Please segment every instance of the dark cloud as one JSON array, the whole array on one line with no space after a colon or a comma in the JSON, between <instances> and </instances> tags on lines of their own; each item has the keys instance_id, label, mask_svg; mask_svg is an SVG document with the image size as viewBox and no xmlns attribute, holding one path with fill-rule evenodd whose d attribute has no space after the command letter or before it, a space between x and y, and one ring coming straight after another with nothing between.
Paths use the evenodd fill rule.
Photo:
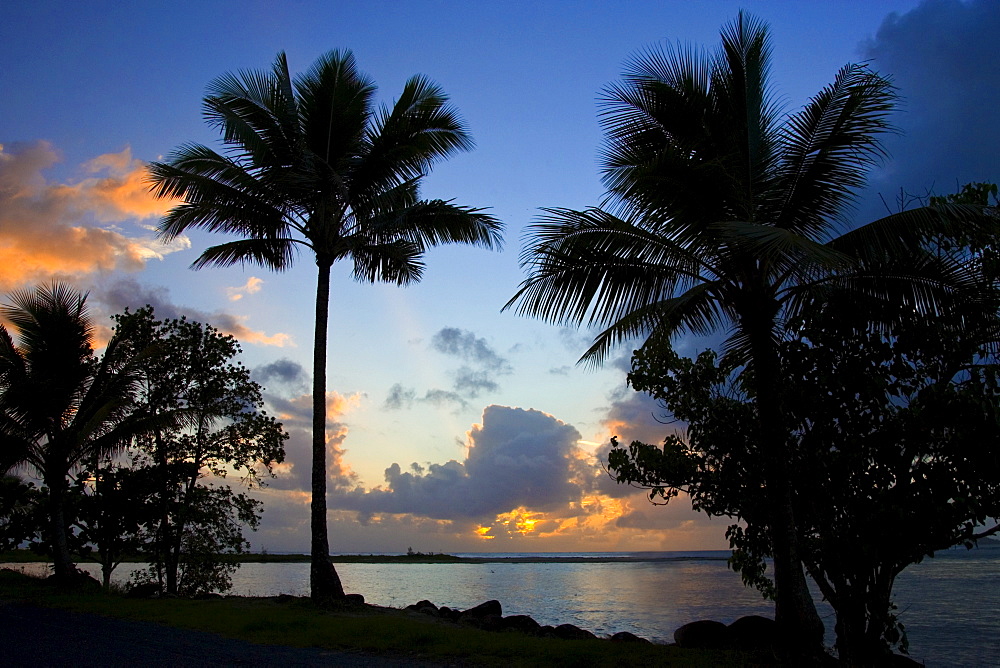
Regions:
<instances>
[{"instance_id":1,"label":"dark cloud","mask_svg":"<svg viewBox=\"0 0 1000 668\"><path fill-rule=\"evenodd\" d=\"M414 400L416 394L415 390L408 388L404 388L401 384L397 383L391 387L383 405L386 410L397 410L406 407L410 407Z\"/></svg>"},{"instance_id":2,"label":"dark cloud","mask_svg":"<svg viewBox=\"0 0 1000 668\"><path fill-rule=\"evenodd\" d=\"M387 410L399 410L405 408L411 408L415 401L432 405L438 408L452 406L459 408L465 408L468 402L457 392L439 389L431 389L426 391L424 397L417 397L415 389L405 387L396 382L391 388L382 406Z\"/></svg>"},{"instance_id":3,"label":"dark cloud","mask_svg":"<svg viewBox=\"0 0 1000 668\"><path fill-rule=\"evenodd\" d=\"M428 403L438 407L442 407L451 405L462 409L466 408L468 404L463 397L455 392L438 389L432 389L427 391L425 395L420 401Z\"/></svg>"},{"instance_id":4,"label":"dark cloud","mask_svg":"<svg viewBox=\"0 0 1000 668\"><path fill-rule=\"evenodd\" d=\"M477 337L473 332L446 326L433 335L429 346L439 353L462 360L466 363L450 372L453 382L451 390L429 389L421 399L415 389L403 387L399 382L391 387L384 404L387 411L411 407L415 400L439 407L451 405L464 409L468 404L468 399L475 399L484 393L495 392L500 389L496 377L511 374L512 368L508 360L497 353L484 338Z\"/></svg>"},{"instance_id":5,"label":"dark cloud","mask_svg":"<svg viewBox=\"0 0 1000 668\"><path fill-rule=\"evenodd\" d=\"M885 138L892 159L875 173L859 211L860 223L887 214L878 196L881 192L895 210L893 199L902 187L908 194L923 195L932 189L937 195L957 191L957 185L972 181L997 181L1000 177L1000 125L996 121L996 110L1000 102L1000 67L997 62L996 44L1000 31L1000 13L996 0L927 0L908 13L888 15L873 39L862 45L863 57L870 60L877 71L892 78L902 97L902 109L892 117L902 134Z\"/></svg>"},{"instance_id":6,"label":"dark cloud","mask_svg":"<svg viewBox=\"0 0 1000 668\"><path fill-rule=\"evenodd\" d=\"M491 348L485 339L477 337L473 332L450 327L446 327L434 334L431 340L431 347L437 351L478 365L486 369L499 373L510 373L511 369L508 361Z\"/></svg>"},{"instance_id":7,"label":"dark cloud","mask_svg":"<svg viewBox=\"0 0 1000 668\"><path fill-rule=\"evenodd\" d=\"M485 370L475 370L468 367L461 367L454 374L454 387L456 391L469 398L476 398L483 392L494 392L498 390L499 386L497 382L493 380L489 372Z\"/></svg>"},{"instance_id":8,"label":"dark cloud","mask_svg":"<svg viewBox=\"0 0 1000 668\"><path fill-rule=\"evenodd\" d=\"M303 366L287 358L283 358L271 363L257 367L252 372L252 379L266 387L281 386L296 393L304 392L308 389L310 374Z\"/></svg>"},{"instance_id":9,"label":"dark cloud","mask_svg":"<svg viewBox=\"0 0 1000 668\"><path fill-rule=\"evenodd\" d=\"M470 432L468 455L464 461L451 460L443 464L430 464L425 468L411 466L411 473L395 463L385 470L386 489L344 491L331 497L331 507L370 513L408 513L436 519L489 518L522 506L538 510L564 508L581 497L595 473L578 458L580 434L575 428L539 411L491 405L484 410L481 426L476 424Z\"/></svg>"}]
</instances>

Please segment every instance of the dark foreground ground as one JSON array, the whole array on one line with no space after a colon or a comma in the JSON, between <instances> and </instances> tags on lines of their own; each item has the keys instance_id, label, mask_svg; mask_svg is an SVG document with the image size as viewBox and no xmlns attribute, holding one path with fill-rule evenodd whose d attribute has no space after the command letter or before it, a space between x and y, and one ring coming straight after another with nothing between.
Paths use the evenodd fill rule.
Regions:
<instances>
[{"instance_id":1,"label":"dark foreground ground","mask_svg":"<svg viewBox=\"0 0 1000 668\"><path fill-rule=\"evenodd\" d=\"M197 667L220 666L279 666L283 668L300 668L316 666L404 666L411 667L440 665L385 656L366 655L315 648L303 648L252 644L206 632L173 628L150 622L124 620L0 600L0 665L12 667L31 666L72 666L76 668L123 667L155 668L173 666Z\"/></svg>"}]
</instances>

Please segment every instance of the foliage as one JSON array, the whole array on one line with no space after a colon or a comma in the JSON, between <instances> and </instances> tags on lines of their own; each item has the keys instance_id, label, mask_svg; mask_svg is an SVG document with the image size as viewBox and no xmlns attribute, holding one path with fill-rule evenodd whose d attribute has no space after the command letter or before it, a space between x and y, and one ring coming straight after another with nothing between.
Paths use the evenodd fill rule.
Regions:
<instances>
[{"instance_id":1,"label":"foliage","mask_svg":"<svg viewBox=\"0 0 1000 668\"><path fill-rule=\"evenodd\" d=\"M44 519L39 512L41 504L40 492L32 482L26 482L15 476L5 475L0 478L0 551L7 551L16 549L24 542L40 534L44 525Z\"/></svg>"},{"instance_id":2,"label":"foliage","mask_svg":"<svg viewBox=\"0 0 1000 668\"><path fill-rule=\"evenodd\" d=\"M991 518L1000 517L1000 365L997 355L996 321L963 321L950 312L935 318L913 316L890 332L858 328L858 302L831 300L824 309L799 325L797 338L781 345L782 383L787 386L786 426L793 435L789 466L795 471L793 492L803 562L837 614L837 646L843 660L869 661L885 652L888 644L906 645L891 599L893 581L904 568L937 551L1000 531L1000 525L978 529ZM759 457L763 445L755 424L756 397L741 392L731 373L710 350L692 360L681 358L668 346L649 341L634 357L631 385L660 399L673 417L688 424L686 435L671 434L661 447L637 442L611 450L608 467L619 481L650 488L652 499L666 501L681 490L691 495L695 507L707 513L741 519L728 530L734 553L730 563L749 584L773 595L763 560L773 552L768 533L760 529L767 515Z\"/></svg>"},{"instance_id":3,"label":"foliage","mask_svg":"<svg viewBox=\"0 0 1000 668\"><path fill-rule=\"evenodd\" d=\"M99 359L92 352L92 325L86 306L86 296L62 283L10 293L11 303L0 308L0 312L18 333L17 345L4 325L0 326L0 463L7 469L25 465L41 478L46 488L47 537L52 553L56 577L63 583L70 583L75 575L71 553L73 537L68 506L70 475L88 457L118 453L134 436L149 427L146 416L135 410L135 391L138 374L147 351L126 342L127 333L115 333Z\"/></svg>"},{"instance_id":4,"label":"foliage","mask_svg":"<svg viewBox=\"0 0 1000 668\"><path fill-rule=\"evenodd\" d=\"M241 350L236 340L210 326L184 319L156 321L151 306L117 316L118 325L143 333L136 338L140 345L155 345L159 353L147 362L137 399L149 415L182 414L184 422L177 428L156 428L136 439L130 475L137 480L135 505L143 505L144 535L153 565L149 572L167 593L200 593L229 587L229 576L236 566L218 557L224 553L242 553L249 545L242 535L242 526L257 528L261 503L216 482L235 472L248 488L263 485L274 464L283 461L286 435L278 421L263 410L261 387L250 379L249 370L233 360Z\"/></svg>"},{"instance_id":5,"label":"foliage","mask_svg":"<svg viewBox=\"0 0 1000 668\"><path fill-rule=\"evenodd\" d=\"M226 74L211 83L204 104L206 122L222 131L224 153L196 144L183 145L165 161L150 164L154 194L184 199L161 220L160 235L169 240L194 227L241 237L206 249L193 266L252 264L279 271L289 268L298 248L313 252L318 269L314 336L311 587L313 598L343 597L344 591L329 558L326 503L326 355L331 265L339 260L351 260L355 279L366 282L382 281L405 285L421 279L425 250L443 243L466 243L492 248L501 246L502 224L479 209L459 206L448 201L419 199L419 183L435 163L471 146L473 141L442 90L423 76L411 77L392 108L375 108L376 85L358 69L351 51L333 51L320 57L307 72L292 79L284 52L279 54L271 70Z\"/></svg>"},{"instance_id":6,"label":"foliage","mask_svg":"<svg viewBox=\"0 0 1000 668\"><path fill-rule=\"evenodd\" d=\"M838 290L927 313L976 297L968 284L965 265L948 254L934 254L927 242L937 236L951 237L955 228L996 230L996 223L977 206L951 203L903 211L846 231L846 215L868 169L884 156L881 140L897 97L891 83L864 64L849 64L799 111L786 115L771 96L770 39L766 25L742 13L722 30L720 49L708 53L685 47L646 50L629 61L622 81L605 88L601 120L604 127L603 180L608 192L602 209L551 209L530 229L520 261L529 274L507 306L558 324L602 327L583 360L600 363L615 344L654 336L666 342L672 334L726 332L724 367L739 371L740 391L755 398L760 482L768 497L763 511L775 558L776 616L788 635L818 649L823 629L806 584L798 551L788 424L779 377L779 343L794 334L793 323ZM868 311L878 328L891 326L892 309Z\"/></svg>"}]
</instances>

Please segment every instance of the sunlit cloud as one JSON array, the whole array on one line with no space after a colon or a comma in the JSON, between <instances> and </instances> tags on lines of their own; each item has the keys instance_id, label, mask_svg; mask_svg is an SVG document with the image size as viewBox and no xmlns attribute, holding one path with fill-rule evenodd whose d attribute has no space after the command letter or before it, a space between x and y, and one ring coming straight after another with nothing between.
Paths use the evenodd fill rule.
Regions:
<instances>
[{"instance_id":1,"label":"sunlit cloud","mask_svg":"<svg viewBox=\"0 0 1000 668\"><path fill-rule=\"evenodd\" d=\"M150 226L138 222L164 214L175 202L153 199L144 183L146 169L143 163L132 158L128 147L119 153L99 156L81 166L86 177L70 183L49 182L43 172L60 160L57 151L47 141L0 147L0 291L53 280L73 281L88 275L120 271L133 272L141 270L149 260L161 259L167 254L190 247L190 241L182 235L169 244L158 242ZM115 224L130 222L138 234L126 233Z\"/></svg>"},{"instance_id":2,"label":"sunlit cloud","mask_svg":"<svg viewBox=\"0 0 1000 668\"><path fill-rule=\"evenodd\" d=\"M261 290L264 282L263 279L251 276L243 286L233 287L226 288L226 292L230 301L237 301L241 299L245 296L255 294Z\"/></svg>"},{"instance_id":3,"label":"sunlit cloud","mask_svg":"<svg viewBox=\"0 0 1000 668\"><path fill-rule=\"evenodd\" d=\"M133 310L148 305L153 307L157 318L163 319L175 319L183 316L191 320L208 324L225 334L232 335L242 343L264 346L282 347L295 347L295 342L289 334L280 332L271 334L253 329L246 324L249 320L248 316L237 315L222 311L209 312L180 306L172 302L166 287L146 287L132 277L125 277L100 285L91 292L92 300L101 303L109 313L122 312L126 307Z\"/></svg>"}]
</instances>

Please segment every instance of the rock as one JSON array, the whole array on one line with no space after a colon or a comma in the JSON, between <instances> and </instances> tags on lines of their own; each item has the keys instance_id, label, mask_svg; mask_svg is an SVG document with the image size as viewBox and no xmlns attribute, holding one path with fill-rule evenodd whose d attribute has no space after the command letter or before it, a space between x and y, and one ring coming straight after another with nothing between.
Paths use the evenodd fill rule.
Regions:
<instances>
[{"instance_id":1,"label":"rock","mask_svg":"<svg viewBox=\"0 0 1000 668\"><path fill-rule=\"evenodd\" d=\"M552 638L556 637L555 634L555 628L550 625L544 625L539 629L538 633L541 637Z\"/></svg>"},{"instance_id":2,"label":"rock","mask_svg":"<svg viewBox=\"0 0 1000 668\"><path fill-rule=\"evenodd\" d=\"M556 637L569 640L588 639L595 639L598 637L589 631L582 629L571 624L563 624L556 627L553 632Z\"/></svg>"},{"instance_id":3,"label":"rock","mask_svg":"<svg viewBox=\"0 0 1000 668\"><path fill-rule=\"evenodd\" d=\"M697 649L724 649L730 647L731 643L727 626L721 622L710 620L700 620L683 625L674 631L674 640L679 647Z\"/></svg>"},{"instance_id":4,"label":"rock","mask_svg":"<svg viewBox=\"0 0 1000 668\"><path fill-rule=\"evenodd\" d=\"M452 609L446 606L441 606L438 611L440 616L445 619L448 619L457 622L462 612L456 609Z\"/></svg>"},{"instance_id":5,"label":"rock","mask_svg":"<svg viewBox=\"0 0 1000 668\"><path fill-rule=\"evenodd\" d=\"M652 644L649 640L635 635L629 632L623 632L618 632L610 636L609 640L613 642L643 643Z\"/></svg>"},{"instance_id":6,"label":"rock","mask_svg":"<svg viewBox=\"0 0 1000 668\"><path fill-rule=\"evenodd\" d=\"M774 648L778 643L778 628L776 622L772 619L757 615L740 617L728 626L729 636L730 641L735 648L749 650Z\"/></svg>"},{"instance_id":7,"label":"rock","mask_svg":"<svg viewBox=\"0 0 1000 668\"><path fill-rule=\"evenodd\" d=\"M489 615L494 615L498 617L502 617L502 607L499 601L495 600L490 600L460 613L462 617L483 617Z\"/></svg>"},{"instance_id":8,"label":"rock","mask_svg":"<svg viewBox=\"0 0 1000 668\"><path fill-rule=\"evenodd\" d=\"M488 614L479 616L469 615L464 615L460 617L460 623L476 628L487 631L498 631L503 630L503 618L497 615L492 615Z\"/></svg>"},{"instance_id":9,"label":"rock","mask_svg":"<svg viewBox=\"0 0 1000 668\"><path fill-rule=\"evenodd\" d=\"M222 599L223 595L212 592L206 593L200 594L195 597L196 600L205 600Z\"/></svg>"},{"instance_id":10,"label":"rock","mask_svg":"<svg viewBox=\"0 0 1000 668\"><path fill-rule=\"evenodd\" d=\"M513 615L502 618L501 625L504 630L510 630L533 635L537 635L540 631L542 627L538 622L528 615Z\"/></svg>"},{"instance_id":11,"label":"rock","mask_svg":"<svg viewBox=\"0 0 1000 668\"><path fill-rule=\"evenodd\" d=\"M422 600L414 604L406 607L407 610L415 611L432 616L440 616L440 612L436 605L427 600Z\"/></svg>"},{"instance_id":12,"label":"rock","mask_svg":"<svg viewBox=\"0 0 1000 668\"><path fill-rule=\"evenodd\" d=\"M160 593L159 585L157 583L147 582L148 583L137 584L129 588L126 594L126 598L152 598L158 596Z\"/></svg>"},{"instance_id":13,"label":"rock","mask_svg":"<svg viewBox=\"0 0 1000 668\"><path fill-rule=\"evenodd\" d=\"M344 598L345 602L349 604L356 605L365 605L365 600L363 594L346 594Z\"/></svg>"}]
</instances>

